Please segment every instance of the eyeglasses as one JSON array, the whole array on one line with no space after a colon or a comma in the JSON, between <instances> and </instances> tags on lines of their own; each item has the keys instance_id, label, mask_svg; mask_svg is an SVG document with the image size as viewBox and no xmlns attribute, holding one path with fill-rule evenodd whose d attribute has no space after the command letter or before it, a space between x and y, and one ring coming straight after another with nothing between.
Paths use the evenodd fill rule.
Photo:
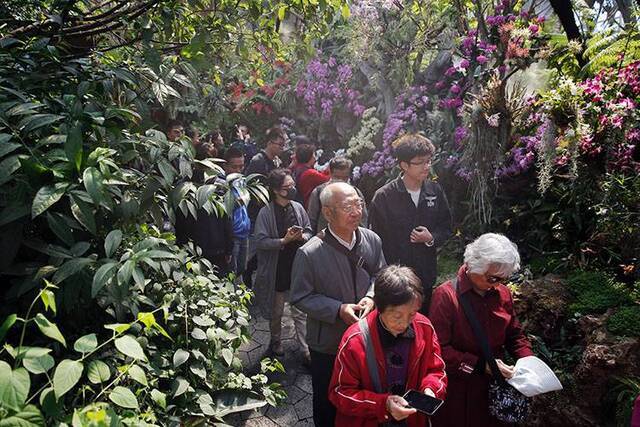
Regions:
<instances>
[{"instance_id":1,"label":"eyeglasses","mask_svg":"<svg viewBox=\"0 0 640 427\"><path fill-rule=\"evenodd\" d=\"M487 282L491 284L502 283L506 282L508 280L508 276L507 278L493 275L486 275L485 273L485 278Z\"/></svg>"},{"instance_id":2,"label":"eyeglasses","mask_svg":"<svg viewBox=\"0 0 640 427\"><path fill-rule=\"evenodd\" d=\"M431 159L427 159L427 160L416 162L409 162L410 165L415 166L423 167L426 165L430 164L432 160Z\"/></svg>"},{"instance_id":3,"label":"eyeglasses","mask_svg":"<svg viewBox=\"0 0 640 427\"><path fill-rule=\"evenodd\" d=\"M344 213L349 214L353 213L354 211L361 212L364 206L364 201L360 199L360 200L357 201L350 204L347 204L339 206L335 206L333 207L342 210Z\"/></svg>"}]
</instances>

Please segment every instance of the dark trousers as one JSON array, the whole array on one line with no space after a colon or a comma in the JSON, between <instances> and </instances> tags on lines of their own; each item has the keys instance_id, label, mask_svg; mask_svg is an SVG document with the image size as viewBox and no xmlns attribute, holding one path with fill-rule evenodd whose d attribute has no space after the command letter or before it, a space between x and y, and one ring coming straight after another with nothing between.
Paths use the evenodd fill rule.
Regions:
<instances>
[{"instance_id":1,"label":"dark trousers","mask_svg":"<svg viewBox=\"0 0 640 427\"><path fill-rule=\"evenodd\" d=\"M243 281L245 285L249 288L252 288L253 283L252 282L252 276L255 271L256 271L257 267L257 255L254 255L247 263L246 269L243 274Z\"/></svg>"},{"instance_id":2,"label":"dark trousers","mask_svg":"<svg viewBox=\"0 0 640 427\"><path fill-rule=\"evenodd\" d=\"M336 409L332 403L328 400L328 392L336 356L334 355L322 353L310 350L311 360L312 390L313 388L313 416L315 427L333 427L336 415Z\"/></svg>"}]
</instances>

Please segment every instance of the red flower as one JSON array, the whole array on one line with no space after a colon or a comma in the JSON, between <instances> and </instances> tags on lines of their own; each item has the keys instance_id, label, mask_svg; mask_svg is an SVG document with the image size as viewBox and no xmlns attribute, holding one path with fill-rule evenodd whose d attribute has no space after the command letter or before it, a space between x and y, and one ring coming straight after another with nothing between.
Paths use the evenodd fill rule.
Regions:
<instances>
[{"instance_id":1,"label":"red flower","mask_svg":"<svg viewBox=\"0 0 640 427\"><path fill-rule=\"evenodd\" d=\"M261 87L261 91L268 97L272 97L275 93L277 91L270 86L265 84Z\"/></svg>"}]
</instances>

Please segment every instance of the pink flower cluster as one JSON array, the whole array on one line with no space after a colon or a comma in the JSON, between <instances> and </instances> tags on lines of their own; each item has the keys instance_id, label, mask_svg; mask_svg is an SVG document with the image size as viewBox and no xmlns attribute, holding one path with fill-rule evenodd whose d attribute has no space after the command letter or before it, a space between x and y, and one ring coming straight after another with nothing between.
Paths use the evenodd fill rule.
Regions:
<instances>
[{"instance_id":1,"label":"pink flower cluster","mask_svg":"<svg viewBox=\"0 0 640 427\"><path fill-rule=\"evenodd\" d=\"M590 156L596 156L606 152L608 159L607 163L610 168L617 171L640 172L640 165L638 147L640 140L640 113L638 109L640 102L640 61L636 61L618 70L612 69L603 70L591 79L586 80L580 84L585 97L583 111L586 120L594 130L593 135L582 135L579 146L581 153Z\"/></svg>"},{"instance_id":2,"label":"pink flower cluster","mask_svg":"<svg viewBox=\"0 0 640 427\"><path fill-rule=\"evenodd\" d=\"M326 62L318 57L308 63L303 77L299 80L295 90L296 95L303 100L308 113L312 115L320 115L324 120L329 120L335 112L346 111L360 117L366 108L359 101L362 95L360 92L350 87L353 74L351 67L345 64L338 64L335 58L331 56Z\"/></svg>"}]
</instances>

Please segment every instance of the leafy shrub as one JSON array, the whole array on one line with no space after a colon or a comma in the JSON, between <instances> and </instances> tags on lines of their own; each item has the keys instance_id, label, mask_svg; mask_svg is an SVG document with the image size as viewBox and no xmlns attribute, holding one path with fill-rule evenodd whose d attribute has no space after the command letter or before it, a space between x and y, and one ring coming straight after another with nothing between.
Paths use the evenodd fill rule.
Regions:
<instances>
[{"instance_id":1,"label":"leafy shrub","mask_svg":"<svg viewBox=\"0 0 640 427\"><path fill-rule=\"evenodd\" d=\"M5 425L173 425L220 421L228 413L276 402L284 396L278 384L267 385L266 372L283 369L279 362L263 361L261 373L245 377L236 349L248 339L248 304L252 293L216 275L215 270L194 245L177 245L173 234L159 231L166 221L173 221L178 211L186 216L230 212L236 201L228 183L218 177L222 169L210 160L196 161L190 140L168 141L161 131L140 129L140 83L135 69L121 69L82 59L68 60L47 39L19 42L20 49L0 49L0 225L3 235L0 268L4 285L0 318L0 417ZM265 190L247 177L245 186L238 189L240 197L265 197ZM200 171L204 182L192 180Z\"/></svg>"},{"instance_id":2,"label":"leafy shrub","mask_svg":"<svg viewBox=\"0 0 640 427\"><path fill-rule=\"evenodd\" d=\"M606 325L608 330L616 335L634 337L640 336L640 306L627 306L621 308L608 318Z\"/></svg>"}]
</instances>

